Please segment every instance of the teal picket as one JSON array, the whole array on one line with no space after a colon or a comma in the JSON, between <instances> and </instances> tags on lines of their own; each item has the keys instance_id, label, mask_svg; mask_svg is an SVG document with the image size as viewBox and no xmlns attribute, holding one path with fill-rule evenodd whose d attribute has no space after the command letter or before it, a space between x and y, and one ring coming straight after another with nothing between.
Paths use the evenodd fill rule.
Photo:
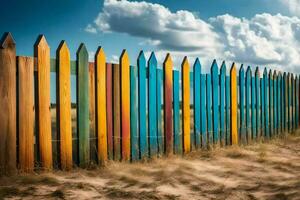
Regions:
<instances>
[{"instance_id":1,"label":"teal picket","mask_svg":"<svg viewBox=\"0 0 300 200\"><path fill-rule=\"evenodd\" d=\"M278 134L277 130L278 132L277 125L277 94L278 96L277 87L277 73L278 72L274 71L273 78L273 97L274 95L273 101L274 105L273 106L273 117L274 115L273 121L274 131L274 135L277 135Z\"/></svg>"},{"instance_id":2,"label":"teal picket","mask_svg":"<svg viewBox=\"0 0 300 200\"><path fill-rule=\"evenodd\" d=\"M164 153L164 142L163 127L162 129L163 124L162 111L162 92L163 76L163 72L161 68L157 68L156 75L156 90L157 94L156 95L157 117L157 135L158 151L159 155L163 155Z\"/></svg>"},{"instance_id":3,"label":"teal picket","mask_svg":"<svg viewBox=\"0 0 300 200\"><path fill-rule=\"evenodd\" d=\"M139 160L139 150L138 121L138 114L137 116L138 110L138 101L137 86L137 82L138 72L137 67L131 66L130 67L130 135L131 155L131 161L135 161Z\"/></svg>"},{"instance_id":4,"label":"teal picket","mask_svg":"<svg viewBox=\"0 0 300 200\"><path fill-rule=\"evenodd\" d=\"M208 139L208 143L211 147L213 143L212 120L212 108L211 103L212 105L211 83L211 76L212 75L208 74L206 76L206 95L207 103L206 101L207 111L207 127Z\"/></svg>"},{"instance_id":5,"label":"teal picket","mask_svg":"<svg viewBox=\"0 0 300 200\"><path fill-rule=\"evenodd\" d=\"M287 116L288 122L288 132L292 131L291 130L291 97L290 99L291 93L291 75L292 74L288 73L287 80L287 100L288 110L287 114L288 112L288 118Z\"/></svg>"},{"instance_id":6,"label":"teal picket","mask_svg":"<svg viewBox=\"0 0 300 200\"><path fill-rule=\"evenodd\" d=\"M251 120L250 116L251 116L250 112L251 112L250 108L251 96L251 79L252 75L251 68L249 65L246 72L245 89L245 93L246 111L246 126L247 142L249 143L251 140Z\"/></svg>"},{"instance_id":7,"label":"teal picket","mask_svg":"<svg viewBox=\"0 0 300 200\"><path fill-rule=\"evenodd\" d=\"M261 95L260 93L261 97L261 138L264 138L265 134L265 111L264 113L265 107L265 101L264 97L265 99L264 90L264 79L262 78L260 78L260 85Z\"/></svg>"},{"instance_id":8,"label":"teal picket","mask_svg":"<svg viewBox=\"0 0 300 200\"><path fill-rule=\"evenodd\" d=\"M180 129L180 99L179 89L180 91L179 84L179 80L180 72L177 70L173 70L173 110L174 114L173 115L174 127L173 132L174 130L174 150L175 154L182 154L182 137Z\"/></svg>"},{"instance_id":9,"label":"teal picket","mask_svg":"<svg viewBox=\"0 0 300 200\"><path fill-rule=\"evenodd\" d=\"M152 157L156 156L158 152L157 139L157 116L156 97L157 93L156 88L156 80L157 60L153 51L148 61L148 74L149 72L148 81L148 123L149 143L149 151L150 157Z\"/></svg>"},{"instance_id":10,"label":"teal picket","mask_svg":"<svg viewBox=\"0 0 300 200\"><path fill-rule=\"evenodd\" d=\"M221 66L220 73L220 141L222 146L225 146L225 112L225 84L226 70L226 66L224 61Z\"/></svg>"},{"instance_id":11,"label":"teal picket","mask_svg":"<svg viewBox=\"0 0 300 200\"><path fill-rule=\"evenodd\" d=\"M294 131L294 81L293 74L291 74L291 96L290 94L291 102L291 131Z\"/></svg>"},{"instance_id":12,"label":"teal picket","mask_svg":"<svg viewBox=\"0 0 300 200\"><path fill-rule=\"evenodd\" d=\"M212 89L212 107L213 125L213 143L215 144L219 143L219 83L218 66L216 60L214 60L212 65L211 68Z\"/></svg>"},{"instance_id":13,"label":"teal picket","mask_svg":"<svg viewBox=\"0 0 300 200\"><path fill-rule=\"evenodd\" d=\"M274 118L273 111L273 96L274 98L273 93L273 74L271 69L269 72L269 119L270 117L269 122L270 122L269 124L270 136L273 137L274 133L273 118Z\"/></svg>"},{"instance_id":14,"label":"teal picket","mask_svg":"<svg viewBox=\"0 0 300 200\"><path fill-rule=\"evenodd\" d=\"M282 97L281 99L282 94L281 83L281 74L279 71L277 78L277 90L278 94L277 101L277 115L278 121L277 119L278 127L278 134L280 134L282 130L282 118L281 114L282 110L281 112L282 105L281 107L282 101L281 102Z\"/></svg>"},{"instance_id":15,"label":"teal picket","mask_svg":"<svg viewBox=\"0 0 300 200\"><path fill-rule=\"evenodd\" d=\"M265 124L264 123L265 130L265 134L264 136L268 139L270 138L269 127L269 98L268 81L269 83L268 78L267 70L265 67L263 76L264 82L264 108L265 122L264 120Z\"/></svg>"},{"instance_id":16,"label":"teal picket","mask_svg":"<svg viewBox=\"0 0 300 200\"><path fill-rule=\"evenodd\" d=\"M199 59L197 58L193 66L193 87L194 105L194 128L195 144L196 148L200 148L201 145L200 140L201 123L200 100L200 87L201 71L201 67Z\"/></svg>"},{"instance_id":17,"label":"teal picket","mask_svg":"<svg viewBox=\"0 0 300 200\"><path fill-rule=\"evenodd\" d=\"M226 134L225 138L226 142L226 145L230 145L231 143L231 138L230 134L231 132L230 119L231 121L230 114L230 100L231 102L230 97L231 99L230 94L231 91L230 86L230 76L226 76L225 81L225 92L226 114ZM225 67L226 69L226 66Z\"/></svg>"},{"instance_id":18,"label":"teal picket","mask_svg":"<svg viewBox=\"0 0 300 200\"><path fill-rule=\"evenodd\" d=\"M297 129L299 124L299 80L297 75L295 78L295 129Z\"/></svg>"},{"instance_id":19,"label":"teal picket","mask_svg":"<svg viewBox=\"0 0 300 200\"><path fill-rule=\"evenodd\" d=\"M201 74L201 85L200 92L201 96L200 100L201 112L201 140L202 148L207 148L207 120L206 115L207 117L206 106L206 76L203 74ZM201 67L200 69L200 74L201 72Z\"/></svg>"},{"instance_id":20,"label":"teal picket","mask_svg":"<svg viewBox=\"0 0 300 200\"><path fill-rule=\"evenodd\" d=\"M259 69L257 66L255 73L255 78L256 94L256 126L257 126L256 130L256 134L257 138L260 138L261 136L261 111L260 113L261 104L260 99L261 101L260 90L260 76Z\"/></svg>"},{"instance_id":21,"label":"teal picket","mask_svg":"<svg viewBox=\"0 0 300 200\"><path fill-rule=\"evenodd\" d=\"M139 137L140 157L142 159L144 159L148 157L148 143L146 117L147 110L146 103L146 95L147 97L146 91L147 93L146 86L146 60L143 51L141 51L138 58L137 62L138 70L138 102L139 122Z\"/></svg>"},{"instance_id":22,"label":"teal picket","mask_svg":"<svg viewBox=\"0 0 300 200\"><path fill-rule=\"evenodd\" d=\"M241 142L242 144L246 144L246 140L247 140L246 136L245 123L245 108L244 110L245 104L245 73L243 65L241 65L239 72L239 98L240 120L240 129L239 134L240 132L239 138L241 138Z\"/></svg>"},{"instance_id":23,"label":"teal picket","mask_svg":"<svg viewBox=\"0 0 300 200\"><path fill-rule=\"evenodd\" d=\"M287 104L288 106L287 101L287 75L285 71L283 75L282 86L282 91L283 95L282 93L283 103L283 113L282 111L283 117L283 132L286 132L287 130Z\"/></svg>"},{"instance_id":24,"label":"teal picket","mask_svg":"<svg viewBox=\"0 0 300 200\"><path fill-rule=\"evenodd\" d=\"M256 140L256 91L255 80L255 76L252 76L251 79L251 119L252 135L252 139L255 140Z\"/></svg>"}]
</instances>

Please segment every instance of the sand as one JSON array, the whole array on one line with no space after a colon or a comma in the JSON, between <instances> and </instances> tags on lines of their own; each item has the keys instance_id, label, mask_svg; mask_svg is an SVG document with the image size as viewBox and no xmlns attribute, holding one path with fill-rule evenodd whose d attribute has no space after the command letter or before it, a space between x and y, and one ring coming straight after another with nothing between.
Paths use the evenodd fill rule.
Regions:
<instances>
[{"instance_id":1,"label":"sand","mask_svg":"<svg viewBox=\"0 0 300 200\"><path fill-rule=\"evenodd\" d=\"M105 167L89 169L76 169L70 172L54 171L50 173L40 172L34 174L0 178L0 199L93 199L166 199L239 199L300 199L300 134L278 139L274 139L268 143L258 143L243 147L218 148L207 151L195 151L183 157L177 156L155 159L141 163L129 163L109 162Z\"/></svg>"}]
</instances>

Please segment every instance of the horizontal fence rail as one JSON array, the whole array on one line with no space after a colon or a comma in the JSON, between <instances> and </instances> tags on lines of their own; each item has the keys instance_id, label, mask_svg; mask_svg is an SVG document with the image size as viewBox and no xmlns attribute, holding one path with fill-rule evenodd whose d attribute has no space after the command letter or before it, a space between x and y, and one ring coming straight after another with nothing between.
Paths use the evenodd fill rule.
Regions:
<instances>
[{"instance_id":1,"label":"horizontal fence rail","mask_svg":"<svg viewBox=\"0 0 300 200\"><path fill-rule=\"evenodd\" d=\"M134 161L174 154L185 154L197 149L206 149L218 146L237 145L245 145L260 140L267 140L296 130L299 126L299 91L299 76L291 73L266 70L260 72L258 66L253 72L250 66L246 68L242 65L238 70L234 62L231 66L230 73L226 75L226 65L224 61L219 68L217 61L213 61L210 73L206 74L202 73L202 66L198 57L191 66L186 56L183 60L180 72L174 68L171 56L168 53L160 69L154 51L147 61L142 50L136 61L136 66L131 63L125 49L122 53L118 64L106 63L104 49L99 46L93 63L88 61L88 53L84 44L80 45L76 54L76 61L70 61L70 53L66 42L62 41L56 51L56 58L50 58L50 49L44 36L39 36L35 44L33 57L16 56L16 45L10 33L5 33L1 39L0 56L0 165L1 174L12 174L18 171L31 172L36 169L50 170L54 168L69 170L76 166L87 168L91 163L105 164L108 160L127 161ZM51 87L55 87L56 104L50 102ZM56 82L53 86L50 81L52 73L55 73ZM76 92L76 103L71 102L72 92ZM72 91L72 84L76 85L76 91ZM72 75L76 77L75 83L71 80Z\"/></svg>"}]
</instances>

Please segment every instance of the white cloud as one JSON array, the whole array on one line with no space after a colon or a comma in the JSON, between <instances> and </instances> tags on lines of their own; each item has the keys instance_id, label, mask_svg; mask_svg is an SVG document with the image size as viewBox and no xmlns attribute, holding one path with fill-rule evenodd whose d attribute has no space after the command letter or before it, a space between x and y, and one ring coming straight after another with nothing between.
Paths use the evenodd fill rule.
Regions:
<instances>
[{"instance_id":1,"label":"white cloud","mask_svg":"<svg viewBox=\"0 0 300 200\"><path fill-rule=\"evenodd\" d=\"M162 62L167 52L171 52L175 65L180 66L181 60L185 55L189 55L191 65L196 57L200 57L207 69L214 58L226 60L229 68L229 62L234 61L240 63L251 64L254 68L256 65L272 67L286 71L300 72L300 19L296 17L287 17L280 14L275 15L265 14L258 14L250 19L234 17L228 14L214 17L206 21L203 20L191 12L181 10L176 12L172 12L167 8L162 5L144 2L107 0L104 3L103 9L90 27L102 32L112 32L125 33L132 36L144 38L145 42L140 44L151 45L156 52L159 62Z\"/></svg>"},{"instance_id":2,"label":"white cloud","mask_svg":"<svg viewBox=\"0 0 300 200\"><path fill-rule=\"evenodd\" d=\"M293 15L300 16L300 0L280 0L282 4L286 6Z\"/></svg>"},{"instance_id":3,"label":"white cloud","mask_svg":"<svg viewBox=\"0 0 300 200\"><path fill-rule=\"evenodd\" d=\"M97 29L90 24L89 23L85 29L85 31L91 33L96 34L97 33Z\"/></svg>"}]
</instances>

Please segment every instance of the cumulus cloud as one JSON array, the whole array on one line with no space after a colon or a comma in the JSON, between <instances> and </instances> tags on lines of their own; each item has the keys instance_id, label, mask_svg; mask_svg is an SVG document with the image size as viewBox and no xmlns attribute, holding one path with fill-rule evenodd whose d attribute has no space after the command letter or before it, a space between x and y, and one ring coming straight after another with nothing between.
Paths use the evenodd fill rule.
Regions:
<instances>
[{"instance_id":1,"label":"cumulus cloud","mask_svg":"<svg viewBox=\"0 0 300 200\"><path fill-rule=\"evenodd\" d=\"M293 15L300 16L300 0L280 0L282 4L286 6Z\"/></svg>"},{"instance_id":2,"label":"cumulus cloud","mask_svg":"<svg viewBox=\"0 0 300 200\"><path fill-rule=\"evenodd\" d=\"M143 44L152 45L157 54L158 59L161 63L167 51L172 53L174 62L179 65L184 55L188 55L192 60L199 56L207 67L213 58L222 59L229 61L235 61L241 63L263 66L268 66L288 71L300 72L300 19L296 17L287 17L280 14L275 15L265 14L258 14L250 19L242 18L238 18L227 14L211 18L206 21L200 18L192 12L181 10L176 12L172 12L167 8L159 4L145 2L106 0L104 3L103 9L96 18L93 24L89 28L101 32L111 32L124 33L136 37L144 38L145 39Z\"/></svg>"},{"instance_id":3,"label":"cumulus cloud","mask_svg":"<svg viewBox=\"0 0 300 200\"><path fill-rule=\"evenodd\" d=\"M89 23L85 29L86 32L92 33L96 34L97 33L97 29L90 24Z\"/></svg>"}]
</instances>

